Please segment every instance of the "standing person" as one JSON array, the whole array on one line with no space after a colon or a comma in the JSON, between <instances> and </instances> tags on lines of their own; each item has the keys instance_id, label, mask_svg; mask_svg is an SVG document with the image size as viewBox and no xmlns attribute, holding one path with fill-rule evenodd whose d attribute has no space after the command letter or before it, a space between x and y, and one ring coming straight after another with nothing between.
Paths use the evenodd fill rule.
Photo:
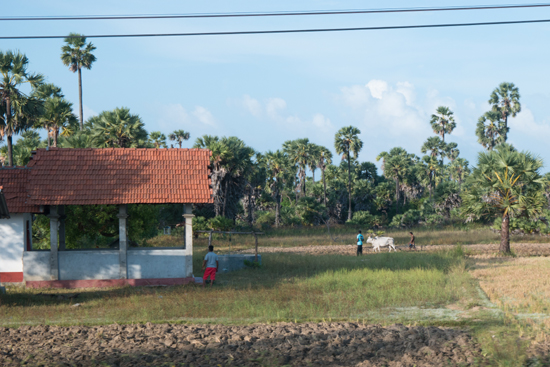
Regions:
<instances>
[{"instance_id":1,"label":"standing person","mask_svg":"<svg viewBox=\"0 0 550 367\"><path fill-rule=\"evenodd\" d=\"M362 255L362 251L364 238L362 234L361 235L361 230L358 231L357 240L357 256Z\"/></svg>"},{"instance_id":2,"label":"standing person","mask_svg":"<svg viewBox=\"0 0 550 367\"><path fill-rule=\"evenodd\" d=\"M211 288L215 280L216 273L218 270L219 265L218 260L218 256L213 252L214 248L211 244L208 248L209 252L206 255L204 260L202 269L205 270L203 277L203 289L205 286L206 280L210 275L211 284Z\"/></svg>"},{"instance_id":3,"label":"standing person","mask_svg":"<svg viewBox=\"0 0 550 367\"><path fill-rule=\"evenodd\" d=\"M415 235L414 237L413 232L409 232L411 237L409 246L409 250L412 249L416 249L415 244Z\"/></svg>"}]
</instances>

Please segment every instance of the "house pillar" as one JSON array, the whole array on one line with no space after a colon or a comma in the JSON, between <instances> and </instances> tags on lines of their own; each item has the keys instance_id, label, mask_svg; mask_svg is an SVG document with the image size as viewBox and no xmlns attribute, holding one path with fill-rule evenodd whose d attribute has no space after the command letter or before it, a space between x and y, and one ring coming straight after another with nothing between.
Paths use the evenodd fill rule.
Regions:
<instances>
[{"instance_id":1,"label":"house pillar","mask_svg":"<svg viewBox=\"0 0 550 367\"><path fill-rule=\"evenodd\" d=\"M50 220L50 244L51 248L50 253L50 274L51 280L59 280L59 271L58 248L58 237L59 221L58 206L50 206L50 212L49 216Z\"/></svg>"},{"instance_id":2,"label":"house pillar","mask_svg":"<svg viewBox=\"0 0 550 367\"><path fill-rule=\"evenodd\" d=\"M59 223L59 250L63 252L66 248L65 233L65 221L66 217L65 212L65 206L63 205L59 205L58 207Z\"/></svg>"},{"instance_id":3,"label":"house pillar","mask_svg":"<svg viewBox=\"0 0 550 367\"><path fill-rule=\"evenodd\" d=\"M185 221L185 246L186 252L185 261L186 277L190 277L193 276L193 236L192 219L195 217L192 213L192 204L184 204L184 212L183 216Z\"/></svg>"},{"instance_id":4,"label":"house pillar","mask_svg":"<svg viewBox=\"0 0 550 367\"><path fill-rule=\"evenodd\" d=\"M119 212L118 216L119 220L119 255L120 275L120 279L127 279L127 248L128 244L127 235L127 217L128 219L127 210L127 206L127 204L119 205Z\"/></svg>"}]
</instances>

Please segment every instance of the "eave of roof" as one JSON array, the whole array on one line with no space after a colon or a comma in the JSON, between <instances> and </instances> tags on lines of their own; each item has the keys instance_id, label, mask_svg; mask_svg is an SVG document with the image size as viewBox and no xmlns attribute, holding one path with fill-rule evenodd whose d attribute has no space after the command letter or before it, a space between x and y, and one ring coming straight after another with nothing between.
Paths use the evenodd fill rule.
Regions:
<instances>
[{"instance_id":1,"label":"eave of roof","mask_svg":"<svg viewBox=\"0 0 550 367\"><path fill-rule=\"evenodd\" d=\"M3 186L0 186L0 219L8 219L11 217L10 216L7 204L3 191Z\"/></svg>"}]
</instances>

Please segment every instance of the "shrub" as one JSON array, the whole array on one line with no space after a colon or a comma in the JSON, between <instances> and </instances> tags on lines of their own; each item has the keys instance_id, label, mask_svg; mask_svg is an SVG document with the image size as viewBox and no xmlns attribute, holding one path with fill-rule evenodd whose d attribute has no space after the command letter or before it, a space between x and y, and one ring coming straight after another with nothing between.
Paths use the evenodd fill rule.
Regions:
<instances>
[{"instance_id":1,"label":"shrub","mask_svg":"<svg viewBox=\"0 0 550 367\"><path fill-rule=\"evenodd\" d=\"M352 220L347 221L346 224L357 226L374 227L379 225L381 220L379 216L377 216L373 215L366 211L358 211L353 214L353 216Z\"/></svg>"},{"instance_id":2,"label":"shrub","mask_svg":"<svg viewBox=\"0 0 550 367\"><path fill-rule=\"evenodd\" d=\"M398 214L394 216L389 226L397 228L403 227L407 228L416 225L420 221L421 217L421 210L411 209L402 214Z\"/></svg>"},{"instance_id":3,"label":"shrub","mask_svg":"<svg viewBox=\"0 0 550 367\"><path fill-rule=\"evenodd\" d=\"M234 223L231 219L221 216L217 216L217 217L210 219L208 222L211 228L215 230L224 231L229 231L234 227Z\"/></svg>"}]
</instances>

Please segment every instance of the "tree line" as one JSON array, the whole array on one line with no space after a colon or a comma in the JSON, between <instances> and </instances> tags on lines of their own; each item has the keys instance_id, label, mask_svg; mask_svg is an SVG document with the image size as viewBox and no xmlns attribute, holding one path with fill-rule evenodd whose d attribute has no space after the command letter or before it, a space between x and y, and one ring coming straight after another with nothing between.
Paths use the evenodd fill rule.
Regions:
<instances>
[{"instance_id":1,"label":"tree line","mask_svg":"<svg viewBox=\"0 0 550 367\"><path fill-rule=\"evenodd\" d=\"M397 147L379 154L376 159L382 162L382 176L373 162L360 162L358 156L363 147L359 128L352 126L343 127L334 134L334 150L341 159L336 165L331 150L305 138L285 141L277 151L257 152L238 137L223 137L204 135L196 138L192 147L210 149L214 204L195 206L196 223L229 227L240 225L272 227L337 223L373 228L388 226L407 227L422 224L438 224L450 221L494 221L493 225L501 231L501 249L509 252L509 234L511 230L547 233L548 200L547 177L541 175L542 161L530 153L518 151L507 143L508 121L521 111L519 90L513 83L502 83L490 94L489 103L492 108L480 117L475 132L485 151L479 153L477 165L473 168L460 154L457 144L445 140L456 128L454 113L446 106L439 106L428 121L434 133L420 147L421 157ZM71 34L62 48L61 61L79 76L79 118L74 114L72 103L67 100L59 87L44 82L43 75L30 73L26 56L17 52L0 52L0 137L8 143L0 151L8 166L27 164L33 150L42 147L88 148L131 147L166 148L180 147L191 137L187 131L177 130L167 136L158 131L148 133L140 116L123 107L101 113L84 121L82 111L81 68L90 69L96 59L92 52L96 48L82 36ZM41 140L37 129L47 130L47 139ZM20 90L27 82L32 89L28 95ZM21 133L21 138L14 145L11 137ZM320 180L315 177L318 170L321 175Z\"/></svg>"}]
</instances>

